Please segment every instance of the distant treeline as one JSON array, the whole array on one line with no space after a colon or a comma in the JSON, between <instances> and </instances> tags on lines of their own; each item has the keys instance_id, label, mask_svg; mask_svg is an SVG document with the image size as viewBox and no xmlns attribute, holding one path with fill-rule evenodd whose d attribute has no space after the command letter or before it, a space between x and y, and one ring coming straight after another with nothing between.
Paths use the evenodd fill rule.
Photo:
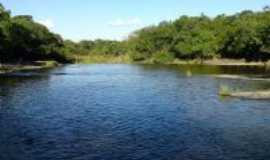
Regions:
<instances>
[{"instance_id":1,"label":"distant treeline","mask_svg":"<svg viewBox=\"0 0 270 160\"><path fill-rule=\"evenodd\" d=\"M115 55L113 56L127 55L134 61L138 61L151 60L158 63L165 63L177 59L199 59L222 58L245 59L251 61L265 61L270 59L270 8L266 7L261 11L256 12L250 11L244 11L231 16L221 15L211 18L203 15L195 17L183 16L174 21L166 21L154 26L150 26L136 31L130 35L128 39L121 41L97 40L93 41L89 40L85 40L77 43L69 40L63 40L60 35L55 34L51 32L44 26L38 23L34 22L31 16L17 16L11 17L9 12L0 4L0 57L1 62L33 61L38 60L56 60L62 62L67 62L71 61L78 55L87 55L89 58L92 55Z\"/></svg>"},{"instance_id":2,"label":"distant treeline","mask_svg":"<svg viewBox=\"0 0 270 160\"><path fill-rule=\"evenodd\" d=\"M82 41L75 44L70 42L69 48L73 48L74 52L78 51L82 54L112 54L116 55L127 54L135 61L139 61L151 59L155 62L163 63L172 60L176 58L181 59L198 59L221 58L244 59L251 61L265 61L270 59L270 7L266 7L261 11L257 12L249 11L244 11L231 16L221 15L211 18L204 15L193 17L183 16L174 21L166 22L168 21L162 22L158 25L154 26L150 26L139 30L130 35L128 39L120 42L112 41Z\"/></svg>"}]
</instances>

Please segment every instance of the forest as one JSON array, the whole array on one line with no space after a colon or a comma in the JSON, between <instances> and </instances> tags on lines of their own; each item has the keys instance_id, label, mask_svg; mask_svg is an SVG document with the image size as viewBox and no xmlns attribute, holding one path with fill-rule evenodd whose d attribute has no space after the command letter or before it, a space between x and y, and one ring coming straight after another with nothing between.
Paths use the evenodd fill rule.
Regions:
<instances>
[{"instance_id":1,"label":"forest","mask_svg":"<svg viewBox=\"0 0 270 160\"><path fill-rule=\"evenodd\" d=\"M78 42L63 39L59 34L53 33L46 27L34 21L32 16L27 15L11 16L11 12L5 9L3 5L0 5L0 59L1 63L15 63L28 62L42 60L54 60L63 63L69 63L73 62L76 56L87 56L89 57L97 55L104 56L108 55L117 57L125 55L135 62L150 60L156 63L167 63L176 59L187 60L194 59L198 59L202 60L215 58L242 59L249 61L268 61L270 58L270 7L265 7L260 11L253 11L247 10L231 15L222 14L215 17L209 17L203 14L199 16L182 16L173 21L165 21L158 24L146 27L131 33L127 39L121 41L107 40L85 40Z\"/></svg>"}]
</instances>

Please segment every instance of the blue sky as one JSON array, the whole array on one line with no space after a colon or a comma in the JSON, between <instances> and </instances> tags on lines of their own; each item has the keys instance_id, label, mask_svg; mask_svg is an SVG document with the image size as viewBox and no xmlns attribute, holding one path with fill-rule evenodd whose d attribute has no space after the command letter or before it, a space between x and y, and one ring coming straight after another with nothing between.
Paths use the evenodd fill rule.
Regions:
<instances>
[{"instance_id":1,"label":"blue sky","mask_svg":"<svg viewBox=\"0 0 270 160\"><path fill-rule=\"evenodd\" d=\"M177 18L182 15L199 15L203 13L210 16L214 16L221 13L232 14L247 9L256 10L260 10L263 6L270 5L270 0L0 0L0 1L6 8L11 10L13 15L24 14L34 15L33 16L35 20L48 26L52 31L60 34L65 38L77 41L83 39L95 39L99 38L110 39L122 39L128 36L129 33L144 26L156 24L164 20L172 20Z\"/></svg>"}]
</instances>

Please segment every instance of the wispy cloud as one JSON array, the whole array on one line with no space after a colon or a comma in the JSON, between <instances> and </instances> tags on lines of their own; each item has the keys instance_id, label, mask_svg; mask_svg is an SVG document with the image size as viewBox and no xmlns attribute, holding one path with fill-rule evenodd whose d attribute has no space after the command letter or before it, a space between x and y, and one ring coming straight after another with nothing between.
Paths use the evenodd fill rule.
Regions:
<instances>
[{"instance_id":1,"label":"wispy cloud","mask_svg":"<svg viewBox=\"0 0 270 160\"><path fill-rule=\"evenodd\" d=\"M54 24L52 19L45 19L43 20L37 20L37 22L45 26L49 29L53 29L54 28Z\"/></svg>"},{"instance_id":2,"label":"wispy cloud","mask_svg":"<svg viewBox=\"0 0 270 160\"><path fill-rule=\"evenodd\" d=\"M119 18L109 23L109 25L110 25L114 27L124 27L137 26L141 26L143 23L141 19L137 17L135 17L133 18L127 19L123 19Z\"/></svg>"}]
</instances>

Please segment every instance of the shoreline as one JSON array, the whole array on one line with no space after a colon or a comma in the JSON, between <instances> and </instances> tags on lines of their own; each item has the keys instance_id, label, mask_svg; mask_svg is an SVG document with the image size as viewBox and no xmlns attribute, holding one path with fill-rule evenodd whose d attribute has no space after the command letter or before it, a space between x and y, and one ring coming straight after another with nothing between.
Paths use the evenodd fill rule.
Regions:
<instances>
[{"instance_id":1,"label":"shoreline","mask_svg":"<svg viewBox=\"0 0 270 160\"><path fill-rule=\"evenodd\" d=\"M253 66L270 67L270 60L266 62L256 61L254 61L248 62L243 59L214 59L206 60L202 61L198 59L190 60L185 60L177 59L172 62L167 63L169 64L182 65L198 65L215 66Z\"/></svg>"},{"instance_id":2,"label":"shoreline","mask_svg":"<svg viewBox=\"0 0 270 160\"><path fill-rule=\"evenodd\" d=\"M183 60L177 59L171 62L165 63L155 63L151 60L147 60L139 62L135 62L129 61L131 60L126 57L117 56L115 57L109 57L111 58L106 60L105 56L103 59L99 57L97 61L95 56L92 60L91 58L85 59L81 59L75 63L73 64L140 64L153 65L157 64L164 65L192 65L213 66L238 66L269 67L270 69L270 60L267 62L247 62L243 59L239 60L231 59L220 59L204 60L203 63L199 60L198 59L192 60ZM53 68L61 65L61 64L55 61L37 61L35 62L23 64L15 64L11 63L7 64L0 64L0 74L5 74L14 72L25 71L37 70Z\"/></svg>"},{"instance_id":3,"label":"shoreline","mask_svg":"<svg viewBox=\"0 0 270 160\"><path fill-rule=\"evenodd\" d=\"M89 56L79 56L75 59L75 63L78 64L153 64L174 65L197 65L218 66L251 66L266 67L270 67L270 60L266 62L257 61L253 61L247 62L246 60L242 59L214 59L204 60L202 61L199 59L190 60L176 59L172 61L165 63L156 63L151 59L146 60L142 61L133 61L128 57L126 55L118 56L106 56L94 55L93 57Z\"/></svg>"},{"instance_id":4,"label":"shoreline","mask_svg":"<svg viewBox=\"0 0 270 160\"><path fill-rule=\"evenodd\" d=\"M175 60L174 62L170 63L162 64L165 65L187 65L218 66L239 66L246 67L244 66L263 67L270 67L270 63L269 62L265 63L261 62L246 62L242 60L235 60L219 59L217 60L207 60L203 62L205 63L198 62L198 60L187 61L181 60ZM62 65L55 61L39 61L35 62L22 64L1 64L0 67L0 75L10 74L11 73L23 71L33 71L37 70L48 69L60 66L60 65ZM228 97L232 97L250 99L270 99L270 90L262 91L250 91L246 92L244 91L233 91L228 88L224 87L226 88L221 89L219 94L222 96ZM259 81L269 81L270 83L270 78L258 77L251 77L243 75L234 75L222 74L220 75L211 75L215 78L220 79L229 79ZM146 61L138 63L123 63L123 61L119 62L121 63L111 63L113 62L107 63L76 63L79 64L141 64L154 65L157 63L149 63L150 61L146 62Z\"/></svg>"}]
</instances>

